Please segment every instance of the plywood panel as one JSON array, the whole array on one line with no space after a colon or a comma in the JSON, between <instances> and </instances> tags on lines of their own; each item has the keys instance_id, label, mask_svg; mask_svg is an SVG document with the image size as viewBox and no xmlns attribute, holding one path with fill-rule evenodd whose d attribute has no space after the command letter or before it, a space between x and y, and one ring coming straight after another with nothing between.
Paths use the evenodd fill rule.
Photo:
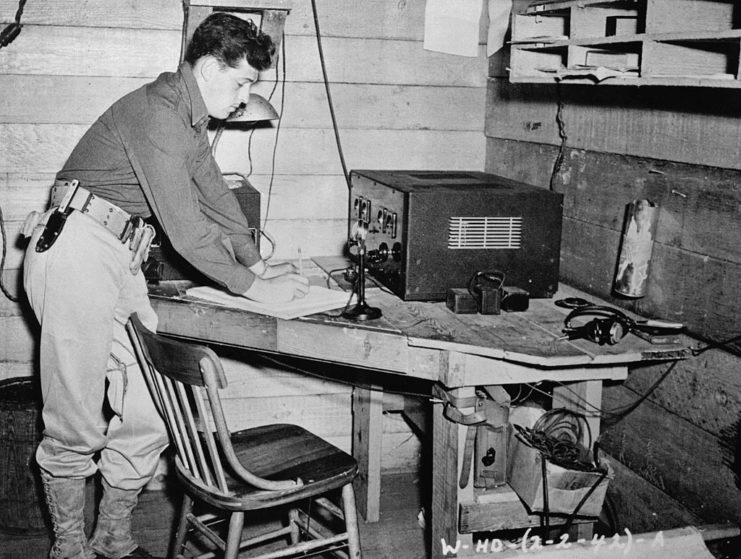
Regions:
<instances>
[{"instance_id":1,"label":"plywood panel","mask_svg":"<svg viewBox=\"0 0 741 559\"><path fill-rule=\"evenodd\" d=\"M87 125L42 125L0 124L0 134L5 139L0 145L0 173L16 172L41 173L56 173L67 159L68 155L87 129Z\"/></svg>"},{"instance_id":2,"label":"plywood panel","mask_svg":"<svg viewBox=\"0 0 741 559\"><path fill-rule=\"evenodd\" d=\"M561 278L567 283L602 296L613 304L628 307L642 314L681 322L694 334L716 340L726 340L738 330L738 300L736 292L741 276L741 264L684 251L670 246L655 243L646 296L636 300L626 300L611 293L620 240L620 234L594 224L567 219L564 225L562 252Z\"/></svg>"},{"instance_id":3,"label":"plywood panel","mask_svg":"<svg viewBox=\"0 0 741 559\"><path fill-rule=\"evenodd\" d=\"M603 448L631 469L660 489L668 492L692 512L707 522L723 522L730 518L737 518L741 512L741 498L735 484L735 475L731 468L733 449L729 448L713 435L663 410L651 402L645 402L614 427L604 429L601 437ZM606 389L603 397L604 407L611 410L634 402L636 394L620 386Z\"/></svg>"},{"instance_id":4,"label":"plywood panel","mask_svg":"<svg viewBox=\"0 0 741 559\"><path fill-rule=\"evenodd\" d=\"M126 2L102 1L81 2L74 0L60 0L52 3L40 3L30 2L24 7L22 22L27 25L105 27L178 30L182 28L183 14L182 3L171 0L131 0ZM0 0L0 22L13 22L19 4L14 0Z\"/></svg>"},{"instance_id":5,"label":"plywood panel","mask_svg":"<svg viewBox=\"0 0 741 559\"><path fill-rule=\"evenodd\" d=\"M44 210L48 202L50 186L55 178L53 173L23 173L19 174L11 173L9 174L0 174L0 200L2 200L2 207L3 217L6 222L21 222L31 210Z\"/></svg>"},{"instance_id":6,"label":"plywood panel","mask_svg":"<svg viewBox=\"0 0 741 559\"><path fill-rule=\"evenodd\" d=\"M738 431L738 422L741 415L741 379L736 375L727 372L739 370L741 358L716 348L711 348L695 358L678 362L669 374L651 395L651 400L666 410L708 432L718 434L728 445L735 445L741 435ZM669 364L655 364L633 368L625 386L637 394L643 394L663 375ZM705 343L697 342L696 347L708 347Z\"/></svg>"},{"instance_id":7,"label":"plywood panel","mask_svg":"<svg viewBox=\"0 0 741 559\"><path fill-rule=\"evenodd\" d=\"M0 122L4 123L71 124L80 124L89 125L116 100L125 94L149 82L150 78L87 77L69 76L0 74ZM30 103L28 92L39 92Z\"/></svg>"},{"instance_id":8,"label":"plywood panel","mask_svg":"<svg viewBox=\"0 0 741 559\"><path fill-rule=\"evenodd\" d=\"M3 343L0 346L0 362L32 363L35 355L35 344L33 340L34 333L37 329L37 325L31 323L21 316L0 316L0 330Z\"/></svg>"},{"instance_id":9,"label":"plywood panel","mask_svg":"<svg viewBox=\"0 0 741 559\"><path fill-rule=\"evenodd\" d=\"M546 188L549 187L552 169L558 155L558 150L556 146L538 143L515 141L490 137L486 138L486 156L485 171L503 176L529 184Z\"/></svg>"},{"instance_id":10,"label":"plywood panel","mask_svg":"<svg viewBox=\"0 0 741 559\"><path fill-rule=\"evenodd\" d=\"M52 27L26 25L10 47L3 49L3 55L0 59L0 73L9 74L74 75L124 77L144 77L155 76L162 70L175 68L178 64L180 44L179 33L174 31L117 29L110 28Z\"/></svg>"},{"instance_id":11,"label":"plywood panel","mask_svg":"<svg viewBox=\"0 0 741 559\"><path fill-rule=\"evenodd\" d=\"M619 534L626 528L634 534L650 532L679 527L703 524L701 517L692 514L675 499L625 466L612 456L608 455L608 459L615 473L615 478L610 483L607 490L607 496L615 514Z\"/></svg>"},{"instance_id":12,"label":"plywood panel","mask_svg":"<svg viewBox=\"0 0 741 559\"><path fill-rule=\"evenodd\" d=\"M597 153L590 151L569 149L560 168L558 179L558 189L563 191L566 198L566 212L575 219L602 225L622 232L626 204L635 199L650 199L661 208L656 235L657 242L695 253L701 253L721 260L741 261L741 191L738 187L741 172L716 168L700 168L691 165Z\"/></svg>"},{"instance_id":13,"label":"plywood panel","mask_svg":"<svg viewBox=\"0 0 741 559\"><path fill-rule=\"evenodd\" d=\"M8 299L4 294L0 295L0 317L18 317L22 316L26 313L31 324L35 324L36 321L31 312L23 300L22 293L22 274L21 270L5 268L2 278L5 289L9 292L12 297L22 302L16 302ZM0 341L3 339L0 333Z\"/></svg>"},{"instance_id":14,"label":"plywood panel","mask_svg":"<svg viewBox=\"0 0 741 559\"><path fill-rule=\"evenodd\" d=\"M573 85L566 87L526 84L509 84L505 80L493 79L489 81L489 98L487 102L487 136L558 145L561 141L556 120L557 103L560 95L566 145L570 147L726 168L741 169L741 125L738 119L741 101L733 91L707 88L682 88L680 93L670 88L654 87L641 88L627 87L599 88Z\"/></svg>"}]
</instances>

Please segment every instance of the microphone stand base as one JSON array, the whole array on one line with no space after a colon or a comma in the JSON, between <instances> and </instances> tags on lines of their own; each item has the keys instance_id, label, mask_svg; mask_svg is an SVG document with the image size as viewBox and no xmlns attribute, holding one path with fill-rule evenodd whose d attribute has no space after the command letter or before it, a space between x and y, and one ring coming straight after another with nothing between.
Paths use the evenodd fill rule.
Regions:
<instances>
[{"instance_id":1,"label":"microphone stand base","mask_svg":"<svg viewBox=\"0 0 741 559\"><path fill-rule=\"evenodd\" d=\"M368 306L365 302L362 302L357 304L353 307L343 312L342 317L347 319L363 321L376 319L382 317L382 311L378 308Z\"/></svg>"}]
</instances>

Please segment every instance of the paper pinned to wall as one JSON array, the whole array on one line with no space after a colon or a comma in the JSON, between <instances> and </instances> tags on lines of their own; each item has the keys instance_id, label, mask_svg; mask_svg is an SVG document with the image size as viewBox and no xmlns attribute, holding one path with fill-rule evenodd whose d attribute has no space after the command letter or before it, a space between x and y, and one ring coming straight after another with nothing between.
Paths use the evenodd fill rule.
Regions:
<instances>
[{"instance_id":1,"label":"paper pinned to wall","mask_svg":"<svg viewBox=\"0 0 741 559\"><path fill-rule=\"evenodd\" d=\"M502 48L509 25L512 6L512 0L488 0L488 10L489 22L487 42L487 56L491 56Z\"/></svg>"},{"instance_id":2,"label":"paper pinned to wall","mask_svg":"<svg viewBox=\"0 0 741 559\"><path fill-rule=\"evenodd\" d=\"M478 57L479 53L479 41L482 10L482 0L430 0L426 0L424 49L463 56ZM490 56L502 48L509 25L513 0L483 0L484 5L488 11L487 56Z\"/></svg>"},{"instance_id":3,"label":"paper pinned to wall","mask_svg":"<svg viewBox=\"0 0 741 559\"><path fill-rule=\"evenodd\" d=\"M425 15L424 49L462 56L477 57L479 53L479 38L480 20L482 12L482 0L427 0Z\"/></svg>"}]
</instances>

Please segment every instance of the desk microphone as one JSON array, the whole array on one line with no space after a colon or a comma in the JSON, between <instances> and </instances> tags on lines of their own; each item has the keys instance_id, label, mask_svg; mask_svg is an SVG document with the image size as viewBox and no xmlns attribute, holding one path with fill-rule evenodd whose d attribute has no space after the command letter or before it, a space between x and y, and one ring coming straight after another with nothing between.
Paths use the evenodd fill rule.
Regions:
<instances>
[{"instance_id":1,"label":"desk microphone","mask_svg":"<svg viewBox=\"0 0 741 559\"><path fill-rule=\"evenodd\" d=\"M366 248L365 241L368 230L367 225L362 222L355 222L352 226L349 242L350 246L357 246L357 263L358 271L354 288L357 299L355 306L342 312L342 317L352 320L364 321L376 319L381 317L382 313L379 308L371 307L365 302L365 270Z\"/></svg>"}]
</instances>

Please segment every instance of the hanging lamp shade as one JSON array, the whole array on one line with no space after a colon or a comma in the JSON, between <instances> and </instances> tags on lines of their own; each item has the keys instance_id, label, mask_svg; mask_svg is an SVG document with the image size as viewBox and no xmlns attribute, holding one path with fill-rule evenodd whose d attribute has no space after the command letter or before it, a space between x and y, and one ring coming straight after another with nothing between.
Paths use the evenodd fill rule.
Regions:
<instances>
[{"instance_id":1,"label":"hanging lamp shade","mask_svg":"<svg viewBox=\"0 0 741 559\"><path fill-rule=\"evenodd\" d=\"M249 98L247 105L243 104L230 115L226 119L227 122L257 122L262 121L275 120L280 117L274 107L262 96L251 92Z\"/></svg>"}]
</instances>

